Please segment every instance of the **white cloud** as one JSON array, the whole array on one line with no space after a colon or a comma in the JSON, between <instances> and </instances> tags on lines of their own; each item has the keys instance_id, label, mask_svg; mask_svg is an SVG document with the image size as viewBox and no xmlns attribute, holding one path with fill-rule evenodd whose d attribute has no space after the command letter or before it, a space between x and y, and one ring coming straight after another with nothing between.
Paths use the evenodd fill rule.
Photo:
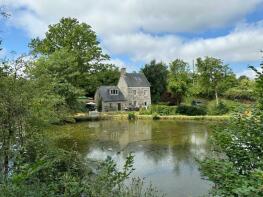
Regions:
<instances>
[{"instance_id":1,"label":"white cloud","mask_svg":"<svg viewBox=\"0 0 263 197\"><path fill-rule=\"evenodd\" d=\"M103 42L105 46L110 51L116 54L128 54L136 60L150 61L152 59L162 60L166 62L176 58L182 58L186 60L191 61L197 57L212 56L224 59L225 60L234 62L249 61L254 61L260 59L259 50L263 45L263 21L252 26L243 24L242 27L239 27L228 35L215 38L205 39L187 40L187 41L175 35L153 36L151 34L139 33L116 35L109 36Z\"/></svg>"},{"instance_id":2,"label":"white cloud","mask_svg":"<svg viewBox=\"0 0 263 197\"><path fill-rule=\"evenodd\" d=\"M29 0L5 0L4 2L10 7L14 9L18 14L14 13L14 17L18 16L20 18L14 19L19 21L25 17L26 21L17 23L22 26L35 36L36 29L42 29L46 28L48 24L53 23L62 17L72 16L91 24L99 34L103 35L111 33L128 33L137 31L141 29L152 33L161 32L180 32L200 30L228 25L239 20L244 16L255 8L263 0L228 0L227 2L220 0L200 0L196 1L188 0L164 0L161 2L158 0L107 0L80 0L76 1L68 0L47 0L43 1ZM33 20L28 20L29 17Z\"/></svg>"},{"instance_id":3,"label":"white cloud","mask_svg":"<svg viewBox=\"0 0 263 197\"><path fill-rule=\"evenodd\" d=\"M227 35L214 38L205 39L199 38L189 40L178 36L178 32L192 32L204 31L210 29L224 27L232 27L244 20L244 16L251 12L258 6L262 4L263 0L230 0L226 1L218 0L155 0L82 0L75 1L69 0L4 0L5 4L13 11L12 24L18 27L25 29L31 37L42 36L47 29L48 25L57 22L62 17L74 17L91 25L98 34L101 39L104 50L115 56L122 55L128 55L132 61L149 61L154 58L158 60L169 61L175 58L182 58L190 61L199 56L213 56L221 58L229 62L252 61L259 59L258 50L263 46L263 21L249 27L245 22ZM120 66L123 62L118 59L114 59L113 62Z\"/></svg>"}]
</instances>

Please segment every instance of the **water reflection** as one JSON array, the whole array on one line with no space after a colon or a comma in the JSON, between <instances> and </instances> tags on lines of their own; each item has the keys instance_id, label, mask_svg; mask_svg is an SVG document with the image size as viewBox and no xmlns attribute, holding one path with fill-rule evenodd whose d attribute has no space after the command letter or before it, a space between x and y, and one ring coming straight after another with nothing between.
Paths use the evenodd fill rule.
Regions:
<instances>
[{"instance_id":1,"label":"water reflection","mask_svg":"<svg viewBox=\"0 0 263 197\"><path fill-rule=\"evenodd\" d=\"M196 157L200 157L206 153L207 147L207 139L209 135L208 127L205 123L195 122L158 121L148 121L141 120L137 121L109 121L91 122L65 126L58 128L64 133L68 133L67 137L63 138L59 140L59 145L65 148L69 148L76 142L78 151L86 157L94 159L105 159L108 155L114 157L119 167L123 164L126 157L129 152L133 152L135 156L135 161L134 166L136 170L133 175L136 176L145 177L169 196L198 196L206 193L211 186L208 182L201 179L195 159Z\"/></svg>"}]
</instances>

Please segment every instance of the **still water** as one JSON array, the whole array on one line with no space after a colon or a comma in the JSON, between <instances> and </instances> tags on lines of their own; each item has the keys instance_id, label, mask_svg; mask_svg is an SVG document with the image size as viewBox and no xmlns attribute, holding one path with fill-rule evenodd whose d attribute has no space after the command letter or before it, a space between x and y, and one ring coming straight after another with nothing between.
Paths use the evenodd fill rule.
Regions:
<instances>
[{"instance_id":1,"label":"still water","mask_svg":"<svg viewBox=\"0 0 263 197\"><path fill-rule=\"evenodd\" d=\"M134 166L135 170L132 176L137 177L142 177L146 178L146 182L150 182L169 197L193 197L206 194L213 184L202 179L195 158L200 158L204 156L208 149L207 142L209 131L207 123L203 122L169 121L157 121L143 120L131 121L116 120L112 121L108 121L88 122L71 125L61 126L57 132L63 132L64 137L59 139L58 143L61 147L68 148L76 146L78 151L85 157L93 159L104 159L110 155L117 163L119 167L124 163L125 159L129 152L133 152L134 156Z\"/></svg>"}]
</instances>

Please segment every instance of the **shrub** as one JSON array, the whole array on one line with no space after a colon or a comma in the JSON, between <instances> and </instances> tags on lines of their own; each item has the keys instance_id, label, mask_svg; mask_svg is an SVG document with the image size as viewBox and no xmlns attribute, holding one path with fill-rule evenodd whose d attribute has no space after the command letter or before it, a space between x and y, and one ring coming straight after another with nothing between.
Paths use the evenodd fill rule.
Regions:
<instances>
[{"instance_id":1,"label":"shrub","mask_svg":"<svg viewBox=\"0 0 263 197\"><path fill-rule=\"evenodd\" d=\"M135 120L136 117L134 112L129 112L128 115L128 120Z\"/></svg>"},{"instance_id":2,"label":"shrub","mask_svg":"<svg viewBox=\"0 0 263 197\"><path fill-rule=\"evenodd\" d=\"M254 90L245 90L241 89L234 87L236 88L231 88L224 93L224 96L229 99L236 100L246 100L255 101L255 97L253 91Z\"/></svg>"},{"instance_id":3,"label":"shrub","mask_svg":"<svg viewBox=\"0 0 263 197\"><path fill-rule=\"evenodd\" d=\"M176 113L176 111L177 107L175 106L158 105L157 105L152 105L151 107L146 110L147 109L141 109L140 112L141 115L150 115L154 113L156 113L160 115L175 115Z\"/></svg>"},{"instance_id":4,"label":"shrub","mask_svg":"<svg viewBox=\"0 0 263 197\"><path fill-rule=\"evenodd\" d=\"M212 108L210 108L209 113L211 115L223 115L229 112L230 110L229 108L224 102L220 101L218 105L214 104Z\"/></svg>"},{"instance_id":5,"label":"shrub","mask_svg":"<svg viewBox=\"0 0 263 197\"><path fill-rule=\"evenodd\" d=\"M152 114L151 107L147 109L143 108L140 109L139 112L140 115L151 115Z\"/></svg>"},{"instance_id":6,"label":"shrub","mask_svg":"<svg viewBox=\"0 0 263 197\"><path fill-rule=\"evenodd\" d=\"M209 102L207 106L209 116L210 115L221 115L223 114L236 112L242 109L245 109L250 107L250 105L248 104L246 104L235 101L223 99L221 99L218 106L216 106L216 101L214 100Z\"/></svg>"},{"instance_id":7,"label":"shrub","mask_svg":"<svg viewBox=\"0 0 263 197\"><path fill-rule=\"evenodd\" d=\"M200 161L202 174L215 183L215 187L212 188L211 196L230 196L251 197L249 196L258 197L263 196L263 192L262 188L263 182L263 164L262 160L263 152L263 137L262 133L263 127L263 116L262 111L254 110L249 113L245 112L237 113L227 124L221 125L213 131L209 141L212 149L211 154L207 154L207 157L202 161Z\"/></svg>"},{"instance_id":8,"label":"shrub","mask_svg":"<svg viewBox=\"0 0 263 197\"><path fill-rule=\"evenodd\" d=\"M177 107L177 112L178 114L187 115L191 115L193 116L198 115L206 115L207 113L206 108L202 107L193 106L181 105Z\"/></svg>"}]
</instances>

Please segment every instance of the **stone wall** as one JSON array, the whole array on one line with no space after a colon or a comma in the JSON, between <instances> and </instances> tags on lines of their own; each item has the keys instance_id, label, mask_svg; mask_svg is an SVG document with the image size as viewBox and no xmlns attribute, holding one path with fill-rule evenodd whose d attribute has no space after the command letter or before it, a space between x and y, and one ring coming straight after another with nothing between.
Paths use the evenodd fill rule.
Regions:
<instances>
[{"instance_id":1,"label":"stone wall","mask_svg":"<svg viewBox=\"0 0 263 197\"><path fill-rule=\"evenodd\" d=\"M137 107L135 108L147 107L151 105L151 98L150 91L150 87L129 87L128 90L128 96L127 98L129 107Z\"/></svg>"},{"instance_id":2,"label":"stone wall","mask_svg":"<svg viewBox=\"0 0 263 197\"><path fill-rule=\"evenodd\" d=\"M122 101L117 101L119 102L102 102L102 111L106 112L109 111L124 111L126 107L126 102ZM121 106L120 110L118 110L118 104L122 105Z\"/></svg>"}]
</instances>

